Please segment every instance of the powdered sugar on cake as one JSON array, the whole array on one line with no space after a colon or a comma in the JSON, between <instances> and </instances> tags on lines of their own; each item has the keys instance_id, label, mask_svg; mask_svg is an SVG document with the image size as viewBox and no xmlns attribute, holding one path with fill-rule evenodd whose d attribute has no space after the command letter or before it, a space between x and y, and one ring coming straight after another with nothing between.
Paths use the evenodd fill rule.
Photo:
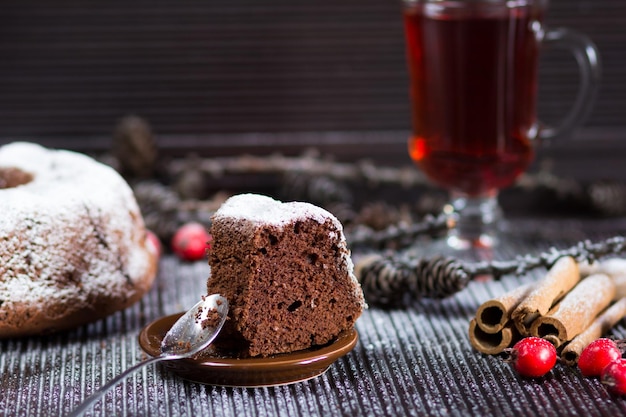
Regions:
<instances>
[{"instance_id":1,"label":"powdered sugar on cake","mask_svg":"<svg viewBox=\"0 0 626 417\"><path fill-rule=\"evenodd\" d=\"M342 230L342 225L331 213L319 207L309 203L303 202L286 202L284 203L266 196L255 194L241 194L229 198L220 208L215 214L216 217L227 217L249 221L255 223L271 224L280 227L298 220L312 219L321 224L327 220L331 220L338 230Z\"/></svg>"},{"instance_id":2,"label":"powdered sugar on cake","mask_svg":"<svg viewBox=\"0 0 626 417\"><path fill-rule=\"evenodd\" d=\"M78 310L102 295L122 300L135 297L133 285L144 280L146 274L154 274L156 253L151 253L145 242L145 227L131 189L113 169L75 152L49 150L34 144L17 142L0 148L0 170L16 168L31 175L32 180L24 184L0 190L0 313L4 318L16 306L36 306L43 309L51 306L45 314L50 318L63 315L65 310L57 307L62 304Z\"/></svg>"}]
</instances>

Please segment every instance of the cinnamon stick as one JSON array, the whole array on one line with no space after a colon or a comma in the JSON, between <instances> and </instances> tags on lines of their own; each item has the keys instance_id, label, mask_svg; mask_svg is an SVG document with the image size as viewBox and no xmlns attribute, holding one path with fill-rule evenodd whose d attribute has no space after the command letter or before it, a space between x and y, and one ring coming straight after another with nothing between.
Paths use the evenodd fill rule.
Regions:
<instances>
[{"instance_id":1,"label":"cinnamon stick","mask_svg":"<svg viewBox=\"0 0 626 417\"><path fill-rule=\"evenodd\" d=\"M493 333L485 333L477 324L476 319L471 319L469 327L469 340L472 347L482 353L493 355L500 353L513 344L519 337L514 325L510 323L497 332Z\"/></svg>"},{"instance_id":2,"label":"cinnamon stick","mask_svg":"<svg viewBox=\"0 0 626 417\"><path fill-rule=\"evenodd\" d=\"M603 273L612 277L616 277L626 275L626 258L610 258L600 261L596 261L592 263L582 262L579 265L579 269L582 277L583 277L597 273Z\"/></svg>"},{"instance_id":3,"label":"cinnamon stick","mask_svg":"<svg viewBox=\"0 0 626 417\"><path fill-rule=\"evenodd\" d=\"M606 260L593 262L594 263L583 262L579 263L579 267L581 278L597 273L603 273L613 278L616 285L616 294L615 299L618 300L626 296L626 259L622 258L611 258Z\"/></svg>"},{"instance_id":4,"label":"cinnamon stick","mask_svg":"<svg viewBox=\"0 0 626 417\"><path fill-rule=\"evenodd\" d=\"M530 284L517 287L513 290L493 299L487 301L480 305L476 313L476 323L482 331L492 334L496 333L503 329L510 320L512 312L529 293L533 288Z\"/></svg>"},{"instance_id":5,"label":"cinnamon stick","mask_svg":"<svg viewBox=\"0 0 626 417\"><path fill-rule=\"evenodd\" d=\"M626 274L626 259L622 258L612 258L601 261L599 264L599 272L604 273L612 277Z\"/></svg>"},{"instance_id":6,"label":"cinnamon stick","mask_svg":"<svg viewBox=\"0 0 626 417\"><path fill-rule=\"evenodd\" d=\"M579 266L579 271L581 278L583 278L596 273L603 273L602 267L600 261L587 262L589 261L583 261L578 264Z\"/></svg>"},{"instance_id":7,"label":"cinnamon stick","mask_svg":"<svg viewBox=\"0 0 626 417\"><path fill-rule=\"evenodd\" d=\"M612 258L591 264L588 269L589 272L594 271L597 273L603 273L613 278L616 285L616 294L615 299L618 300L626 296L626 259L622 258Z\"/></svg>"},{"instance_id":8,"label":"cinnamon stick","mask_svg":"<svg viewBox=\"0 0 626 417\"><path fill-rule=\"evenodd\" d=\"M522 336L526 336L530 335L530 328L533 322L539 317L548 313L551 307L575 286L580 281L580 275L578 265L574 258L568 256L559 258L549 270L542 280L537 282L530 293L514 310L511 316L516 327Z\"/></svg>"},{"instance_id":9,"label":"cinnamon stick","mask_svg":"<svg viewBox=\"0 0 626 417\"><path fill-rule=\"evenodd\" d=\"M563 362L568 365L572 366L576 364L580 355L586 346L595 340L603 336L621 320L626 316L626 298L621 298L609 307L597 317L589 327L577 336L573 338L571 342L564 347L560 355Z\"/></svg>"},{"instance_id":10,"label":"cinnamon stick","mask_svg":"<svg viewBox=\"0 0 626 417\"><path fill-rule=\"evenodd\" d=\"M612 276L614 282L616 287L616 292L615 299L620 299L624 297L626 297L626 273L623 273L625 274L614 276Z\"/></svg>"},{"instance_id":11,"label":"cinnamon stick","mask_svg":"<svg viewBox=\"0 0 626 417\"><path fill-rule=\"evenodd\" d=\"M615 295L615 285L613 280L605 274L594 274L584 279L545 315L538 317L531 325L531 335L545 338L557 347L572 339L589 327L597 315L611 303Z\"/></svg>"}]
</instances>

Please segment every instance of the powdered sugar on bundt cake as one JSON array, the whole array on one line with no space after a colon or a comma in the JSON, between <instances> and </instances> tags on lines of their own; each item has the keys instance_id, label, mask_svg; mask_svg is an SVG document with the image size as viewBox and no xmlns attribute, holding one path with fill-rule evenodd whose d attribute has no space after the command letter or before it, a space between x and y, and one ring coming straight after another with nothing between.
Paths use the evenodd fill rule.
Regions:
<instances>
[{"instance_id":1,"label":"powdered sugar on bundt cake","mask_svg":"<svg viewBox=\"0 0 626 417\"><path fill-rule=\"evenodd\" d=\"M72 152L49 150L31 143L14 143L0 148L0 176L21 177L27 181L5 181L5 188L0 188L0 337L42 333L72 327L107 315L133 303L146 292L151 285L156 273L156 249L147 242L143 220L131 189L114 170L84 155Z\"/></svg>"},{"instance_id":2,"label":"powdered sugar on bundt cake","mask_svg":"<svg viewBox=\"0 0 626 417\"><path fill-rule=\"evenodd\" d=\"M211 276L208 281L208 293L220 293L228 298L230 305L229 322L216 342L217 346L236 350L244 355L263 356L295 351L327 343L346 330L351 329L364 308L363 293L353 273L353 265L340 222L328 211L308 203L298 202L283 203L262 195L242 194L229 198L213 216L211 231L213 238L209 261L211 268Z\"/></svg>"}]
</instances>

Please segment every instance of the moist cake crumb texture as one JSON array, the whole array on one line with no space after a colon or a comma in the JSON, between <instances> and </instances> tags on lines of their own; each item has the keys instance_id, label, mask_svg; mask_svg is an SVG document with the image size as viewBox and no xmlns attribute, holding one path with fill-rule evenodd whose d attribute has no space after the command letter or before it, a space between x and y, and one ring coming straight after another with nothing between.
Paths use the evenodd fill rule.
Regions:
<instances>
[{"instance_id":1,"label":"moist cake crumb texture","mask_svg":"<svg viewBox=\"0 0 626 417\"><path fill-rule=\"evenodd\" d=\"M353 273L353 266L340 222L332 214L314 205L300 202L282 203L265 196L253 194L242 194L230 198L214 215L212 225L213 247L209 257L211 276L208 281L208 293L220 293L228 299L230 304L229 319L216 342L217 346L237 350L242 356L265 356L301 350L330 342L342 332L353 327L364 307L363 293Z\"/></svg>"}]
</instances>

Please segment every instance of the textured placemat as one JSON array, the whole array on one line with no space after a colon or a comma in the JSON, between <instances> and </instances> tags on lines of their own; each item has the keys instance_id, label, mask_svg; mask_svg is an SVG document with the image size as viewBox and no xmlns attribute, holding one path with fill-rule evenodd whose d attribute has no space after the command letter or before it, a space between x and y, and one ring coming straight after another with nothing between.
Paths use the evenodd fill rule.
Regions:
<instances>
[{"instance_id":1,"label":"textured placemat","mask_svg":"<svg viewBox=\"0 0 626 417\"><path fill-rule=\"evenodd\" d=\"M541 275L541 270L521 277L509 276L497 282L473 282L463 291L444 301L420 300L403 309L368 309L357 323L360 341L352 352L332 365L324 375L311 380L287 386L250 389L215 387L185 381L157 365L144 368L109 392L87 415L102 416L122 415L137 416L363 416L427 415L432 416L519 416L626 415L626 399L610 396L596 379L582 378L576 370L559 365L542 380L524 380L497 358L480 354L472 349L467 338L468 322L481 302ZM154 319L189 308L203 293L209 269L205 262L183 263L172 257L165 257L160 263L160 272L154 287L140 303L105 320L65 333L42 338L0 341L0 416L62 416L71 411L84 398L112 377L143 358L136 338L141 328ZM532 226L543 235L538 239L508 240L495 254L506 259L521 253L534 253L552 246L565 246L581 236L597 239L618 234L623 230L615 221L593 222L511 222L512 229L524 229L527 235ZM626 337L626 328L623 320L612 333L619 337Z\"/></svg>"}]
</instances>

